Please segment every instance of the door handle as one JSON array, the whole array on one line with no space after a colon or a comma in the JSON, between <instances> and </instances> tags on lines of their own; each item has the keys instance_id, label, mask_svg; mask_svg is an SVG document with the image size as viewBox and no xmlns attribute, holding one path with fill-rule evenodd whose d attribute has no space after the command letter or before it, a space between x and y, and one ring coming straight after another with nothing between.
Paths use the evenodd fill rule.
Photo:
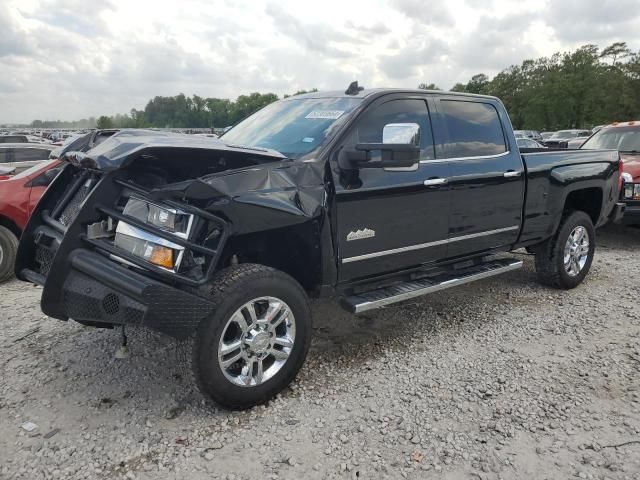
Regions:
<instances>
[{"instance_id":1,"label":"door handle","mask_svg":"<svg viewBox=\"0 0 640 480\"><path fill-rule=\"evenodd\" d=\"M518 177L522 174L521 173L520 171L516 171L510 170L506 172L502 175L506 178Z\"/></svg>"},{"instance_id":2,"label":"door handle","mask_svg":"<svg viewBox=\"0 0 640 480\"><path fill-rule=\"evenodd\" d=\"M447 183L449 181L445 178L432 178L434 179L429 179L424 181L424 186L434 186L443 185Z\"/></svg>"}]
</instances>

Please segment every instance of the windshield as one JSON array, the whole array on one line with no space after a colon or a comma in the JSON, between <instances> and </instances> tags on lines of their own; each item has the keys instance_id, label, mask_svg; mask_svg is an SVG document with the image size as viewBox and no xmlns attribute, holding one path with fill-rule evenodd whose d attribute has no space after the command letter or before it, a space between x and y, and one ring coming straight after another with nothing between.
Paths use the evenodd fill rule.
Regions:
<instances>
[{"instance_id":1,"label":"windshield","mask_svg":"<svg viewBox=\"0 0 640 480\"><path fill-rule=\"evenodd\" d=\"M628 153L640 153L640 126L629 126L627 127L620 127L604 128L600 130L595 134L586 142L582 145L581 149L613 149Z\"/></svg>"},{"instance_id":2,"label":"windshield","mask_svg":"<svg viewBox=\"0 0 640 480\"><path fill-rule=\"evenodd\" d=\"M361 99L351 98L316 98L312 99L292 99L273 103L252 115L224 134L221 138L225 143L253 147L259 147L273 149L292 159L297 159L315 152L347 118L349 113L360 104Z\"/></svg>"}]
</instances>

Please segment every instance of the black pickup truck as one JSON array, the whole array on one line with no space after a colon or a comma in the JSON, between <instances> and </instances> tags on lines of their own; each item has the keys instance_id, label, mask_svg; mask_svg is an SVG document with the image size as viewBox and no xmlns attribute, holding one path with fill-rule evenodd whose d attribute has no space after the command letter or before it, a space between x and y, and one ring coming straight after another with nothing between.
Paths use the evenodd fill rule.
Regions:
<instances>
[{"instance_id":1,"label":"black pickup truck","mask_svg":"<svg viewBox=\"0 0 640 480\"><path fill-rule=\"evenodd\" d=\"M183 340L190 349L191 368L201 392L228 408L246 408L266 401L290 383L304 362L311 339L310 297L336 297L347 310L357 313L519 268L523 262L504 253L524 247L533 253L541 282L565 290L579 285L589 270L595 250L595 227L621 215L619 155L616 150L519 152L506 110L497 98L453 93L385 89L365 91L353 83L346 92L325 92L293 97L271 104L235 126L219 140L148 131L121 131L88 152L67 152L63 157L67 164L45 193L22 237L15 269L19 278L43 285L42 311L51 317L99 327L142 325Z\"/></svg>"}]
</instances>

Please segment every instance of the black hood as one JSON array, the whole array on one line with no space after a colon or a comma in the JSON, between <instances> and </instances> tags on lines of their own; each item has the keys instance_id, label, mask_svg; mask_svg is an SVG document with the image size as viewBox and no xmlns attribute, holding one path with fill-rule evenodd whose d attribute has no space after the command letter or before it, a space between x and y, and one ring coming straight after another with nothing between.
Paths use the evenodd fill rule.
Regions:
<instances>
[{"instance_id":1,"label":"black hood","mask_svg":"<svg viewBox=\"0 0 640 480\"><path fill-rule=\"evenodd\" d=\"M198 137L190 135L169 132L149 130L122 130L92 149L85 153L68 149L61 155L60 159L82 167L108 171L115 170L128 165L132 161L140 157L158 150L174 150L177 158L196 150L204 150L235 153L245 153L254 157L262 157L266 161L277 161L286 159L285 156L273 150L226 144L219 139L208 137Z\"/></svg>"}]
</instances>

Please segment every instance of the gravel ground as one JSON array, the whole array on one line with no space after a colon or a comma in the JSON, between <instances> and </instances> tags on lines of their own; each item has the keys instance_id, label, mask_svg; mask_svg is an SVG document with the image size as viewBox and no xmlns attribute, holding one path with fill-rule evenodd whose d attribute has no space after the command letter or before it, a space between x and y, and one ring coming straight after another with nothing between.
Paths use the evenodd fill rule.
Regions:
<instances>
[{"instance_id":1,"label":"gravel ground","mask_svg":"<svg viewBox=\"0 0 640 480\"><path fill-rule=\"evenodd\" d=\"M361 316L350 316L332 304L319 301L314 307L315 337L308 361L292 387L271 403L245 412L228 412L209 405L187 383L175 361L181 351L174 341L144 330L130 331L131 359L114 359L119 333L48 319L39 310L40 289L15 281L0 286L0 478L252 479L256 478L355 479L404 478L497 479L580 478L640 479L640 317L637 300L640 282L640 230L612 228L599 232L597 257L585 284L568 293L540 287L535 281L532 258L524 255L525 269Z\"/></svg>"}]
</instances>

